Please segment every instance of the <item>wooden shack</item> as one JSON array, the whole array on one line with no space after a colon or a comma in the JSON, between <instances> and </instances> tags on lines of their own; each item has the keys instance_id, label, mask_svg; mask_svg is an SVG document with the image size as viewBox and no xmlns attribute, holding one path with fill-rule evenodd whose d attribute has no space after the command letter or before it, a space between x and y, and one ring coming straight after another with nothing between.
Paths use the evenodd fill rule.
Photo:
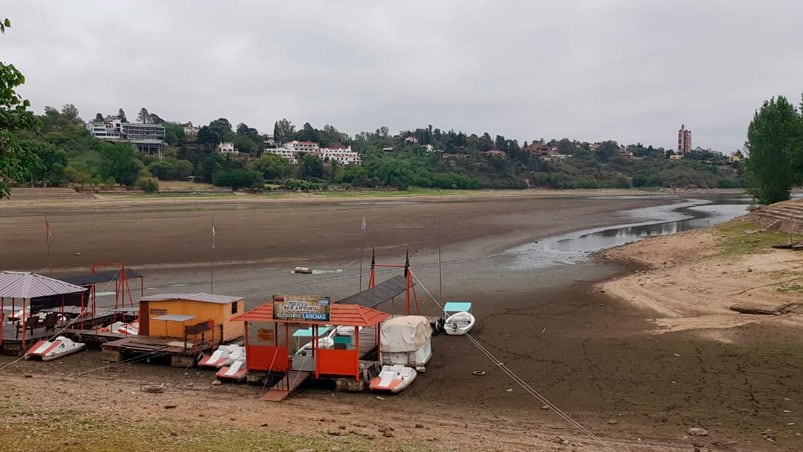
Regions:
<instances>
[{"instance_id":1,"label":"wooden shack","mask_svg":"<svg viewBox=\"0 0 803 452\"><path fill-rule=\"evenodd\" d=\"M150 336L183 338L187 335L188 331L193 334L205 334L205 339L210 341L227 342L243 337L244 330L242 321L232 321L232 317L244 312L245 303L243 298L237 297L202 293L192 294L184 294L176 293L152 295L140 298L139 317L140 325L139 336ZM209 331L207 337L205 331Z\"/></svg>"}]
</instances>

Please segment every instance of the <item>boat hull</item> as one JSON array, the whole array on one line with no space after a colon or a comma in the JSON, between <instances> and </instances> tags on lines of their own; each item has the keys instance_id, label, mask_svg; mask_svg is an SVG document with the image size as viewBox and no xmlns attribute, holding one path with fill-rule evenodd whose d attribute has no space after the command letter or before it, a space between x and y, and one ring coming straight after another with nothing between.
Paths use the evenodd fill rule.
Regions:
<instances>
[{"instance_id":1,"label":"boat hull","mask_svg":"<svg viewBox=\"0 0 803 452\"><path fill-rule=\"evenodd\" d=\"M233 362L245 356L245 352L244 347L234 344L229 345L221 345L211 354L204 354L202 358L198 361L198 367L219 369L225 366L231 366Z\"/></svg>"},{"instance_id":2,"label":"boat hull","mask_svg":"<svg viewBox=\"0 0 803 452\"><path fill-rule=\"evenodd\" d=\"M237 381L241 381L245 379L247 375L247 368L245 360L236 360L229 366L221 367L219 371L215 374L218 379L223 379Z\"/></svg>"},{"instance_id":3,"label":"boat hull","mask_svg":"<svg viewBox=\"0 0 803 452\"><path fill-rule=\"evenodd\" d=\"M52 340L40 340L29 349L24 356L25 360L36 359L46 361L54 360L83 350L86 347L84 343L75 342L63 336L60 336Z\"/></svg>"},{"instance_id":4,"label":"boat hull","mask_svg":"<svg viewBox=\"0 0 803 452\"><path fill-rule=\"evenodd\" d=\"M474 326L475 320L474 316L468 312L462 311L451 315L444 321L444 330L447 335L466 335L472 328Z\"/></svg>"},{"instance_id":5,"label":"boat hull","mask_svg":"<svg viewBox=\"0 0 803 452\"><path fill-rule=\"evenodd\" d=\"M417 373L415 369L409 367L398 365L384 365L378 376L371 379L369 387L372 391L379 391L395 393L400 392L406 388L415 380Z\"/></svg>"}]
</instances>

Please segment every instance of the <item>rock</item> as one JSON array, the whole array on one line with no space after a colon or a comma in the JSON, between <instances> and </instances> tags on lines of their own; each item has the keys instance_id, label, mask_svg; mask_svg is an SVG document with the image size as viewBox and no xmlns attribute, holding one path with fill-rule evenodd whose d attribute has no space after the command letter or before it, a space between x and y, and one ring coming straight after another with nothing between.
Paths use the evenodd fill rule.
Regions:
<instances>
[{"instance_id":1,"label":"rock","mask_svg":"<svg viewBox=\"0 0 803 452\"><path fill-rule=\"evenodd\" d=\"M222 382L221 381L216 379L211 382L211 385L222 385Z\"/></svg>"},{"instance_id":2,"label":"rock","mask_svg":"<svg viewBox=\"0 0 803 452\"><path fill-rule=\"evenodd\" d=\"M618 421L612 419L608 421L608 424L613 425L618 424Z\"/></svg>"},{"instance_id":3,"label":"rock","mask_svg":"<svg viewBox=\"0 0 803 452\"><path fill-rule=\"evenodd\" d=\"M708 435L708 431L706 429L702 428L694 427L692 427L687 430L688 434L692 436L706 436Z\"/></svg>"},{"instance_id":4,"label":"rock","mask_svg":"<svg viewBox=\"0 0 803 452\"><path fill-rule=\"evenodd\" d=\"M333 430L331 429L327 431L327 434L331 436L338 436L342 435L342 432L338 430Z\"/></svg>"},{"instance_id":5,"label":"rock","mask_svg":"<svg viewBox=\"0 0 803 452\"><path fill-rule=\"evenodd\" d=\"M421 429L419 428L424 428L424 425L420 423L416 423L415 426L415 428Z\"/></svg>"},{"instance_id":6,"label":"rock","mask_svg":"<svg viewBox=\"0 0 803 452\"><path fill-rule=\"evenodd\" d=\"M770 306L765 304L747 303L740 303L730 306L729 309L737 312L745 314L764 315L777 315L782 314L782 307Z\"/></svg>"}]
</instances>

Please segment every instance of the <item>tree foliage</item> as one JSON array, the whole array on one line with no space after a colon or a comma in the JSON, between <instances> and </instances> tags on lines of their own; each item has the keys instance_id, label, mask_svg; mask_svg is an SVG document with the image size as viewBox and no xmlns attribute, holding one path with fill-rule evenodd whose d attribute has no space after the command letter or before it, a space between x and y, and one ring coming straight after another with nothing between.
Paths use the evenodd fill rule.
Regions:
<instances>
[{"instance_id":1,"label":"tree foliage","mask_svg":"<svg viewBox=\"0 0 803 452\"><path fill-rule=\"evenodd\" d=\"M25 76L12 65L0 61L0 198L10 196L10 188L9 181L16 180L27 180L30 173L31 162L28 155L12 132L17 130L33 126L33 114L26 109L30 106L30 101L22 98L15 89L25 83ZM4 33L11 25L9 19L4 18L0 27L0 33Z\"/></svg>"},{"instance_id":2,"label":"tree foliage","mask_svg":"<svg viewBox=\"0 0 803 452\"><path fill-rule=\"evenodd\" d=\"M800 113L785 97L780 96L764 102L762 106L755 114L748 128L747 148L749 152L746 167L751 190L761 203L768 204L789 199L791 187L803 181L803 168L800 164L803 160L803 126Z\"/></svg>"},{"instance_id":3,"label":"tree foliage","mask_svg":"<svg viewBox=\"0 0 803 452\"><path fill-rule=\"evenodd\" d=\"M270 153L265 153L257 160L254 166L255 170L260 172L266 180L279 180L284 179L291 175L292 171L292 168L288 160L278 155Z\"/></svg>"}]
</instances>

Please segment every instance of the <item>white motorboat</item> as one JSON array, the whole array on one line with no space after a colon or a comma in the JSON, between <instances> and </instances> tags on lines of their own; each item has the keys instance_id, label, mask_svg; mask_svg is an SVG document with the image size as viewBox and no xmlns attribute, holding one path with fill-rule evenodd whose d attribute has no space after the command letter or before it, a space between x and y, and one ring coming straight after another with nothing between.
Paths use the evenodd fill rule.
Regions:
<instances>
[{"instance_id":1,"label":"white motorboat","mask_svg":"<svg viewBox=\"0 0 803 452\"><path fill-rule=\"evenodd\" d=\"M369 387L373 391L388 391L393 393L397 393L409 386L416 377L417 373L415 369L405 366L396 364L394 365L384 365L381 370L378 376L371 379Z\"/></svg>"},{"instance_id":2,"label":"white motorboat","mask_svg":"<svg viewBox=\"0 0 803 452\"><path fill-rule=\"evenodd\" d=\"M79 351L85 348L85 343L76 342L64 336L59 336L50 340L40 340L25 353L24 359L40 359L43 361L50 361Z\"/></svg>"},{"instance_id":3,"label":"white motorboat","mask_svg":"<svg viewBox=\"0 0 803 452\"><path fill-rule=\"evenodd\" d=\"M244 355L241 359L234 360L229 366L222 366L216 374L217 378L237 381L241 381L245 379L247 375L247 369L245 357Z\"/></svg>"},{"instance_id":4,"label":"white motorboat","mask_svg":"<svg viewBox=\"0 0 803 452\"><path fill-rule=\"evenodd\" d=\"M235 344L230 344L228 345L221 345L211 354L204 354L198 363L199 367L215 368L219 369L225 366L230 366L235 361L240 359L245 360L245 347Z\"/></svg>"},{"instance_id":5,"label":"white motorboat","mask_svg":"<svg viewBox=\"0 0 803 452\"><path fill-rule=\"evenodd\" d=\"M446 334L451 335L464 335L470 331L475 322L475 317L470 313L466 311L462 311L451 315L445 320L443 328Z\"/></svg>"}]
</instances>

